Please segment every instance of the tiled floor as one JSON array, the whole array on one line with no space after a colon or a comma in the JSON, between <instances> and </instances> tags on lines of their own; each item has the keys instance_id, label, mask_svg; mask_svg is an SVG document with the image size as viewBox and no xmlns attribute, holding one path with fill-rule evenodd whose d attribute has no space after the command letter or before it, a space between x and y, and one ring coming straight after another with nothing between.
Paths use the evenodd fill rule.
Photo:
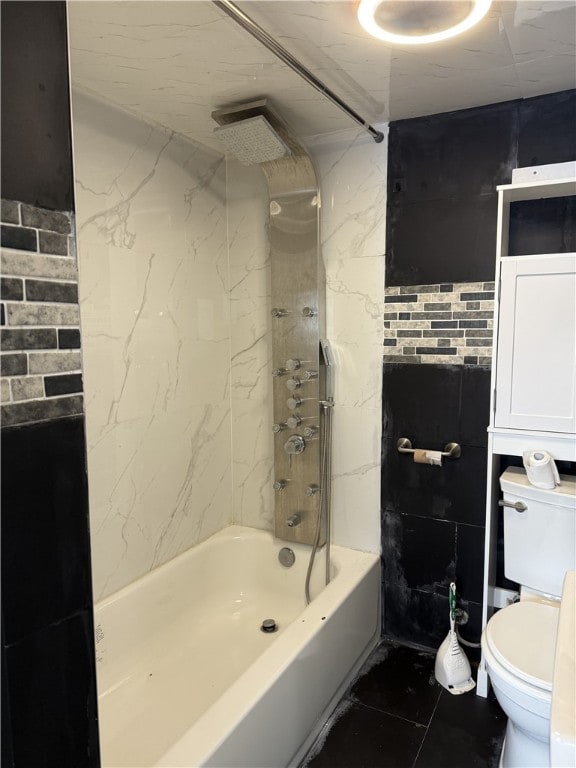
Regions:
<instances>
[{"instance_id":1,"label":"tiled floor","mask_svg":"<svg viewBox=\"0 0 576 768\"><path fill-rule=\"evenodd\" d=\"M451 695L437 683L434 677L434 655L403 647L398 647L384 642L372 653L355 681L325 726L300 768L497 768L506 722L505 716L494 698L482 699L473 692L458 696Z\"/></svg>"}]
</instances>

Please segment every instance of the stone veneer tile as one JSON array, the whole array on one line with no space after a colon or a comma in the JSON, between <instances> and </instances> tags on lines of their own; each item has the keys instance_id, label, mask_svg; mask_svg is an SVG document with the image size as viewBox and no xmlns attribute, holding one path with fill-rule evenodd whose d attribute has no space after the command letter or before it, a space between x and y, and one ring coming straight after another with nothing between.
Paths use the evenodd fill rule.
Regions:
<instances>
[{"instance_id":1,"label":"stone veneer tile","mask_svg":"<svg viewBox=\"0 0 576 768\"><path fill-rule=\"evenodd\" d=\"M5 376L26 375L28 368L28 363L26 354L22 353L9 354L3 353L0 356L0 375Z\"/></svg>"},{"instance_id":2,"label":"stone veneer tile","mask_svg":"<svg viewBox=\"0 0 576 768\"><path fill-rule=\"evenodd\" d=\"M0 402L3 403L10 402L11 398L11 393L10 388L9 379L3 377L0 381Z\"/></svg>"},{"instance_id":3,"label":"stone veneer tile","mask_svg":"<svg viewBox=\"0 0 576 768\"><path fill-rule=\"evenodd\" d=\"M0 332L0 337L2 350L10 351L14 351L36 349L47 349L56 348L57 344L57 337L56 330L51 328L45 329L36 328L16 329L9 329L3 328Z\"/></svg>"},{"instance_id":4,"label":"stone veneer tile","mask_svg":"<svg viewBox=\"0 0 576 768\"><path fill-rule=\"evenodd\" d=\"M68 235L51 232L39 231L39 248L40 252L65 256L69 255L68 246Z\"/></svg>"},{"instance_id":5,"label":"stone veneer tile","mask_svg":"<svg viewBox=\"0 0 576 768\"><path fill-rule=\"evenodd\" d=\"M7 275L27 277L44 277L65 280L72 280L77 281L78 275L76 261L67 257L54 257L3 250L0 256L0 268L3 275Z\"/></svg>"},{"instance_id":6,"label":"stone veneer tile","mask_svg":"<svg viewBox=\"0 0 576 768\"><path fill-rule=\"evenodd\" d=\"M7 309L8 325L13 326L79 326L80 322L80 317L79 306L74 304L50 305L23 303L7 304Z\"/></svg>"},{"instance_id":7,"label":"stone veneer tile","mask_svg":"<svg viewBox=\"0 0 576 768\"><path fill-rule=\"evenodd\" d=\"M2 277L0 280L0 293L2 300L12 300L21 301L23 298L23 280L16 278L12 278Z\"/></svg>"},{"instance_id":8,"label":"stone veneer tile","mask_svg":"<svg viewBox=\"0 0 576 768\"><path fill-rule=\"evenodd\" d=\"M435 363L465 365L485 365L492 349L492 328L494 284L486 282L464 283L390 287L385 289L386 305L385 360L402 362Z\"/></svg>"},{"instance_id":9,"label":"stone veneer tile","mask_svg":"<svg viewBox=\"0 0 576 768\"><path fill-rule=\"evenodd\" d=\"M28 376L26 377L16 377L11 379L11 388L13 400L17 401L37 399L44 397L44 391L43 378L40 376Z\"/></svg>"},{"instance_id":10,"label":"stone veneer tile","mask_svg":"<svg viewBox=\"0 0 576 768\"><path fill-rule=\"evenodd\" d=\"M11 248L28 251L37 251L37 234L36 230L15 226L1 225L1 231L0 242L2 247Z\"/></svg>"},{"instance_id":11,"label":"stone veneer tile","mask_svg":"<svg viewBox=\"0 0 576 768\"><path fill-rule=\"evenodd\" d=\"M78 303L78 288L77 284L70 283L50 282L30 279L25 281L26 297L28 301L63 303Z\"/></svg>"},{"instance_id":12,"label":"stone veneer tile","mask_svg":"<svg viewBox=\"0 0 576 768\"><path fill-rule=\"evenodd\" d=\"M31 374L64 372L81 370L81 356L80 352L70 351L58 351L54 352L29 353L29 370Z\"/></svg>"},{"instance_id":13,"label":"stone veneer tile","mask_svg":"<svg viewBox=\"0 0 576 768\"><path fill-rule=\"evenodd\" d=\"M25 204L21 204L21 221L23 225L40 229L48 230L54 232L68 235L71 231L70 215L66 213L33 207Z\"/></svg>"},{"instance_id":14,"label":"stone veneer tile","mask_svg":"<svg viewBox=\"0 0 576 768\"><path fill-rule=\"evenodd\" d=\"M1 407L2 425L8 426L59 418L83 413L83 398L81 394L70 397L65 397L6 404Z\"/></svg>"},{"instance_id":15,"label":"stone veneer tile","mask_svg":"<svg viewBox=\"0 0 576 768\"><path fill-rule=\"evenodd\" d=\"M2 199L0 208L1 214L1 221L5 223L16 224L16 225L20 224L19 211L19 204L14 201L6 200Z\"/></svg>"}]
</instances>

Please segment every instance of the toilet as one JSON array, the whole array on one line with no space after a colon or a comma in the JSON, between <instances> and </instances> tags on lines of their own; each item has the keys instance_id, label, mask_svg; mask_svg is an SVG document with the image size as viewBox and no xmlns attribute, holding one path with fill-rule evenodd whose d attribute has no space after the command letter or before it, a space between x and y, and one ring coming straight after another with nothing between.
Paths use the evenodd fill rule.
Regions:
<instances>
[{"instance_id":1,"label":"toilet","mask_svg":"<svg viewBox=\"0 0 576 768\"><path fill-rule=\"evenodd\" d=\"M496 697L509 720L500 762L500 768L563 768L563 762L556 767L551 761L550 752L551 715L556 658L574 658L574 628L569 621L562 621L563 632L558 632L563 585L567 573L576 569L576 478L562 475L560 485L552 490L539 489L530 484L524 470L516 467L506 470L499 479L504 498L504 566L506 576L521 585L519 601L497 612L489 621L482 635L482 648L487 669ZM574 734L563 734L569 753ZM570 716L562 721L570 722Z\"/></svg>"}]
</instances>

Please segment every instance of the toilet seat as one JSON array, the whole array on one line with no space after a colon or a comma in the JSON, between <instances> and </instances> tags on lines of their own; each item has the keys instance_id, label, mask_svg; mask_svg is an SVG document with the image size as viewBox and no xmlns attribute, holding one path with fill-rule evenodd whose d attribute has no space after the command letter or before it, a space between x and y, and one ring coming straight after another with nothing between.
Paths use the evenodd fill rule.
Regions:
<instances>
[{"instance_id":1,"label":"toilet seat","mask_svg":"<svg viewBox=\"0 0 576 768\"><path fill-rule=\"evenodd\" d=\"M551 692L553 675L559 610L551 605L530 601L520 601L498 612L490 619L485 630L485 639L488 647L499 664L513 676L544 692Z\"/></svg>"}]
</instances>

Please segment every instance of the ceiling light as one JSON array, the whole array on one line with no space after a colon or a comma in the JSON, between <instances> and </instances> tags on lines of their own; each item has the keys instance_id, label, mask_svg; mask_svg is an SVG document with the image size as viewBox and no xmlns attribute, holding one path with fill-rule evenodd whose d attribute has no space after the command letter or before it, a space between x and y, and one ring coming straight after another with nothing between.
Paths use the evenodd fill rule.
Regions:
<instances>
[{"instance_id":1,"label":"ceiling light","mask_svg":"<svg viewBox=\"0 0 576 768\"><path fill-rule=\"evenodd\" d=\"M445 40L465 32L479 22L487 14L492 0L360 0L358 7L358 18L363 28L371 35L381 40L401 45L427 44Z\"/></svg>"}]
</instances>

